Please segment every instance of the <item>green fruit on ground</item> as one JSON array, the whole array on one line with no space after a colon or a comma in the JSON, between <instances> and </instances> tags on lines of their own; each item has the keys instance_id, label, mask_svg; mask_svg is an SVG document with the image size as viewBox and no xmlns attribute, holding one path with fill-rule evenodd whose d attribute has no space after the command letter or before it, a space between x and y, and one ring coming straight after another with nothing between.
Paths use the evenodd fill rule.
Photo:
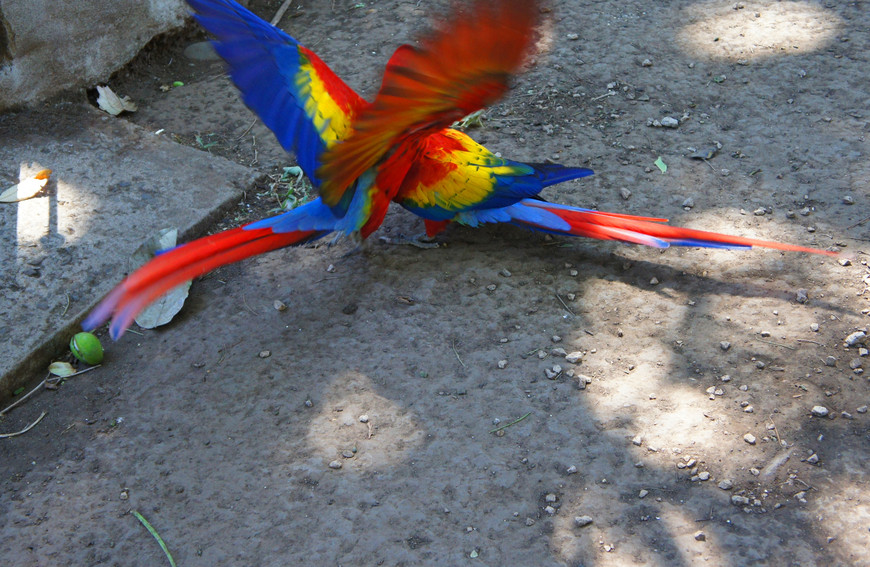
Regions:
<instances>
[{"instance_id":1,"label":"green fruit on ground","mask_svg":"<svg viewBox=\"0 0 870 567\"><path fill-rule=\"evenodd\" d=\"M103 359L103 348L98 338L91 333L85 332L79 332L71 339L70 346L70 350L77 359L90 365L95 365L101 363Z\"/></svg>"}]
</instances>

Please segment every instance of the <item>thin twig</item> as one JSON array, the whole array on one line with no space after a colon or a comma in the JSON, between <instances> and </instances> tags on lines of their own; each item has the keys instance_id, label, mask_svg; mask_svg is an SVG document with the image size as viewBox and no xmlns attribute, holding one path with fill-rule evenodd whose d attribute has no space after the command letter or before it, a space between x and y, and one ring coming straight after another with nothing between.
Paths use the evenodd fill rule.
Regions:
<instances>
[{"instance_id":1,"label":"thin twig","mask_svg":"<svg viewBox=\"0 0 870 567\"><path fill-rule=\"evenodd\" d=\"M252 122L250 126L240 135L235 140L239 140L243 138L252 128L255 124L257 120L256 117Z\"/></svg>"},{"instance_id":2,"label":"thin twig","mask_svg":"<svg viewBox=\"0 0 870 567\"><path fill-rule=\"evenodd\" d=\"M69 308L70 304L70 297L68 293L65 293L66 297L66 304L64 309L61 315L61 317L65 316Z\"/></svg>"},{"instance_id":3,"label":"thin twig","mask_svg":"<svg viewBox=\"0 0 870 567\"><path fill-rule=\"evenodd\" d=\"M865 218L852 225L843 230L848 230L854 228L867 221L870 220L870 216L869 216Z\"/></svg>"},{"instance_id":4,"label":"thin twig","mask_svg":"<svg viewBox=\"0 0 870 567\"><path fill-rule=\"evenodd\" d=\"M520 422L530 416L532 412L529 412L521 417L511 422L491 430L490 433L495 433Z\"/></svg>"},{"instance_id":5,"label":"thin twig","mask_svg":"<svg viewBox=\"0 0 870 567\"><path fill-rule=\"evenodd\" d=\"M597 101L607 97L614 96L617 94L613 91L609 91L609 92L599 96L591 99L591 101Z\"/></svg>"},{"instance_id":6,"label":"thin twig","mask_svg":"<svg viewBox=\"0 0 870 567\"><path fill-rule=\"evenodd\" d=\"M769 414L769 419L774 428L778 443L781 445L779 446L786 446L783 444L783 440L779 433L776 425L772 418L772 413L770 416Z\"/></svg>"},{"instance_id":7,"label":"thin twig","mask_svg":"<svg viewBox=\"0 0 870 567\"><path fill-rule=\"evenodd\" d=\"M576 315L573 311L562 299L558 293L556 293L555 296L566 310L572 315L576 316Z\"/></svg>"},{"instance_id":8,"label":"thin twig","mask_svg":"<svg viewBox=\"0 0 870 567\"><path fill-rule=\"evenodd\" d=\"M252 313L256 315L261 315L256 311L248 304L245 296L243 296L243 301L245 305Z\"/></svg>"},{"instance_id":9,"label":"thin twig","mask_svg":"<svg viewBox=\"0 0 870 567\"><path fill-rule=\"evenodd\" d=\"M9 438L21 435L27 432L34 427L46 416L47 412L43 411L40 415L34 422L23 429L17 432L5 434L0 434L0 438Z\"/></svg>"},{"instance_id":10,"label":"thin twig","mask_svg":"<svg viewBox=\"0 0 870 567\"><path fill-rule=\"evenodd\" d=\"M46 385L50 379L51 374L46 378L42 382L29 392L4 409L0 411L0 417L10 410L24 402L28 398L38 390ZM102 365L96 365L69 375L64 377L57 377L60 379L64 379L73 377L90 371L101 366Z\"/></svg>"},{"instance_id":11,"label":"thin twig","mask_svg":"<svg viewBox=\"0 0 870 567\"><path fill-rule=\"evenodd\" d=\"M713 507L711 506L709 517L706 518L696 519L695 522L703 522L710 521L714 520Z\"/></svg>"},{"instance_id":12,"label":"thin twig","mask_svg":"<svg viewBox=\"0 0 870 567\"><path fill-rule=\"evenodd\" d=\"M796 350L796 347L795 347L770 341L766 341L761 339L755 339L759 342L760 342L789 349L792 350Z\"/></svg>"},{"instance_id":13,"label":"thin twig","mask_svg":"<svg viewBox=\"0 0 870 567\"><path fill-rule=\"evenodd\" d=\"M825 345L816 341L807 339L795 339L799 342L802 342L815 344L824 347Z\"/></svg>"},{"instance_id":14,"label":"thin twig","mask_svg":"<svg viewBox=\"0 0 870 567\"><path fill-rule=\"evenodd\" d=\"M155 539L165 554L171 566L172 567L176 567L176 564L166 545L158 533L144 517L136 510L131 510L131 512Z\"/></svg>"},{"instance_id":15,"label":"thin twig","mask_svg":"<svg viewBox=\"0 0 870 567\"><path fill-rule=\"evenodd\" d=\"M455 340L453 340L452 343L452 348L455 355L457 359L463 367L467 368L464 362L460 358L455 346Z\"/></svg>"},{"instance_id":16,"label":"thin twig","mask_svg":"<svg viewBox=\"0 0 870 567\"><path fill-rule=\"evenodd\" d=\"M275 14L270 23L272 26L276 26L280 21L289 7L292 3L292 0L285 0L284 2Z\"/></svg>"},{"instance_id":17,"label":"thin twig","mask_svg":"<svg viewBox=\"0 0 870 567\"><path fill-rule=\"evenodd\" d=\"M0 412L0 416L4 415L5 413L24 402L27 399L46 384L46 378L42 382L29 392L1 411Z\"/></svg>"}]
</instances>

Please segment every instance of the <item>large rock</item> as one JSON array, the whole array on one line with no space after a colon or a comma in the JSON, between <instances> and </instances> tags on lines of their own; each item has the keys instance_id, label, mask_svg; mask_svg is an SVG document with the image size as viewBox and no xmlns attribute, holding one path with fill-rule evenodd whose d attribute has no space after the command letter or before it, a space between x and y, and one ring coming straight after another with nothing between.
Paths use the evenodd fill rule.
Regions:
<instances>
[{"instance_id":1,"label":"large rock","mask_svg":"<svg viewBox=\"0 0 870 567\"><path fill-rule=\"evenodd\" d=\"M94 0L70 2L51 0L5 0L0 3L0 111L45 100L60 90L89 86L106 78L133 58L142 47L156 35L182 26L188 9L182 0Z\"/></svg>"}]
</instances>

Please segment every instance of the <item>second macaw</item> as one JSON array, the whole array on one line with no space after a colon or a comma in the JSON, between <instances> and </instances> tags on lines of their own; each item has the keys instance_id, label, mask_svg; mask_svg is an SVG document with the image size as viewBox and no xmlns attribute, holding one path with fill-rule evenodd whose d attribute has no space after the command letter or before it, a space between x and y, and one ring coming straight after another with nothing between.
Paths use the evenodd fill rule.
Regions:
<instances>
[{"instance_id":1,"label":"second macaw","mask_svg":"<svg viewBox=\"0 0 870 567\"><path fill-rule=\"evenodd\" d=\"M338 78L317 55L232 0L188 0L199 23L216 37L214 44L245 102L275 134L285 149L291 150L321 196L286 213L184 244L163 253L122 281L82 323L91 330L112 317L110 336L119 338L142 309L173 287L223 265L279 248L309 242L334 232L366 238L380 226L391 201L423 218L428 235L435 235L451 222L471 226L502 221L544 232L619 241L663 248L673 245L726 248L768 247L781 250L833 254L823 250L669 226L665 219L631 216L553 204L537 198L544 187L593 174L590 169L517 162L497 156L462 132L449 128L455 121L498 100L507 91L509 78L518 72L531 49L539 8L538 2L525 0L472 0L464 11L458 6L415 46L402 45L389 60L378 96L369 104Z\"/></svg>"}]
</instances>

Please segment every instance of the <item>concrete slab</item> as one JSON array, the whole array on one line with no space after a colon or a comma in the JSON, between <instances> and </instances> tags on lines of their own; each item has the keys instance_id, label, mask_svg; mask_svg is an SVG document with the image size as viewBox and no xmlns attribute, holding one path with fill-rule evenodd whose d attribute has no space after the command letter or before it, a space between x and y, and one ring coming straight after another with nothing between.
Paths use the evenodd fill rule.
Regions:
<instances>
[{"instance_id":1,"label":"concrete slab","mask_svg":"<svg viewBox=\"0 0 870 567\"><path fill-rule=\"evenodd\" d=\"M257 177L254 171L224 159L180 144L85 105L68 104L50 109L0 116L0 187L5 188L45 167L54 171L48 186L38 197L18 203L0 205L0 291L0 399L7 397L14 389L44 370L51 358L61 354L85 313L127 273L129 257L144 239L162 227L176 226L185 239L198 235L234 204Z\"/></svg>"}]
</instances>

